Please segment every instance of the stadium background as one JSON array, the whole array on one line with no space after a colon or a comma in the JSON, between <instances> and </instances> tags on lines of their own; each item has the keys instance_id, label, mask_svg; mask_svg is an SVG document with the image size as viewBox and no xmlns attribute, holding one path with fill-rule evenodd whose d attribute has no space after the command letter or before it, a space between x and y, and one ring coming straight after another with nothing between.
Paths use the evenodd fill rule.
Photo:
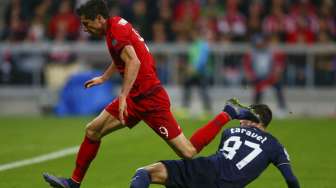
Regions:
<instances>
[{"instance_id":1,"label":"stadium background","mask_svg":"<svg viewBox=\"0 0 336 188\"><path fill-rule=\"evenodd\" d=\"M334 157L335 151L333 135L335 129L336 99L336 33L335 2L330 0L257 0L253 1L233 0L122 0L108 1L112 15L120 15L131 22L147 42L150 50L156 58L159 77L167 88L171 97L173 108L177 113L178 120L188 136L210 118L209 114L204 115L198 93L192 99L190 114L180 113L182 102L182 84L185 78L184 74L191 34L196 31L212 35L215 39L210 48L211 60L211 68L208 91L212 99L212 112L220 111L225 100L234 96L247 103L251 102L253 92L243 68L245 52L253 46L254 36L266 36L270 39L272 48L280 49L286 55L285 66L281 81L283 85L288 108L283 114L277 107L272 90L267 90L264 102L268 103L274 109L277 118L269 130L282 141L288 149L296 172L303 187L315 187L328 188L335 187L334 182L336 178ZM1 139L0 168L9 163L31 158L78 145L82 140L84 126L93 116L77 117L55 110L62 98L61 93L69 78L85 73L92 75L105 69L111 60L102 39L90 37L83 32L77 17L73 14L73 9L86 1L52 0L1 0L0 5L0 132ZM99 155L93 164L83 187L127 187L130 178L136 168L161 159L176 158L172 151L142 123L132 131L123 130L106 138ZM75 156L69 155L65 157L36 164L0 171L0 187L46 187L40 176L42 172L47 171L66 176L70 174ZM249 187L285 187L284 182L274 168L270 168L262 177ZM117 76L111 79L108 95L115 96L121 79ZM217 139L201 154L206 155L212 153L217 146ZM80 114L90 113L83 110L83 101L78 101ZM98 100L91 98L90 103L99 102L102 96L96 96ZM90 97L75 87L82 97Z\"/></svg>"}]
</instances>

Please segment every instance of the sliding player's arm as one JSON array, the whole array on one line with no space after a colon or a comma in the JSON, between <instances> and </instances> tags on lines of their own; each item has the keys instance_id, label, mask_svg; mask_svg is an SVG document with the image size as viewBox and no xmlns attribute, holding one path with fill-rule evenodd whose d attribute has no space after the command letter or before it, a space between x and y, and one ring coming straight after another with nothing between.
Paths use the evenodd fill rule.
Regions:
<instances>
[{"instance_id":1,"label":"sliding player's arm","mask_svg":"<svg viewBox=\"0 0 336 188\"><path fill-rule=\"evenodd\" d=\"M123 125L124 123L125 125L124 114L127 116L127 112L126 108L127 108L126 102L126 98L130 91L137 77L140 67L140 62L133 47L130 45L126 45L123 49L121 53L121 58L125 63L125 69L123 81L120 94L119 97L119 119Z\"/></svg>"},{"instance_id":2,"label":"sliding player's arm","mask_svg":"<svg viewBox=\"0 0 336 188\"><path fill-rule=\"evenodd\" d=\"M272 162L279 170L283 176L287 183L288 187L289 188L300 188L299 183L293 172L290 164L290 160L289 155L285 148L279 143L276 143L278 144L274 146L274 148L278 148L274 151L274 155L272 161Z\"/></svg>"},{"instance_id":3,"label":"sliding player's arm","mask_svg":"<svg viewBox=\"0 0 336 188\"><path fill-rule=\"evenodd\" d=\"M300 186L298 181L296 177L293 172L290 164L285 164L281 165L277 167L282 174L286 181L288 188L300 188Z\"/></svg>"},{"instance_id":4,"label":"sliding player's arm","mask_svg":"<svg viewBox=\"0 0 336 188\"><path fill-rule=\"evenodd\" d=\"M112 62L109 66L105 71L103 75L96 77L95 77L91 79L86 82L85 83L85 88L89 88L93 86L102 84L104 82L110 78L116 70L117 69L114 63Z\"/></svg>"}]
</instances>

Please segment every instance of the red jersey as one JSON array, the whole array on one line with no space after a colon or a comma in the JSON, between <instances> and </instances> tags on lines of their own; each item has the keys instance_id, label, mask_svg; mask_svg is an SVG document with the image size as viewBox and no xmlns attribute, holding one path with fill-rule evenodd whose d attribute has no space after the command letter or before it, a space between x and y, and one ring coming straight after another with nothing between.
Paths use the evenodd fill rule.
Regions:
<instances>
[{"instance_id":1,"label":"red jersey","mask_svg":"<svg viewBox=\"0 0 336 188\"><path fill-rule=\"evenodd\" d=\"M109 51L114 62L113 62L116 66L118 71L121 75L123 77L125 69L125 62L121 58L121 52L123 48L127 45L132 45L140 62L140 68L136 79L129 94L132 97L137 96L144 93L152 87L160 84L160 81L157 76L156 72L155 63L154 59L145 43L143 38L139 34L126 20L120 17L116 16L117 17L112 17L107 20L107 24L106 41Z\"/></svg>"}]
</instances>

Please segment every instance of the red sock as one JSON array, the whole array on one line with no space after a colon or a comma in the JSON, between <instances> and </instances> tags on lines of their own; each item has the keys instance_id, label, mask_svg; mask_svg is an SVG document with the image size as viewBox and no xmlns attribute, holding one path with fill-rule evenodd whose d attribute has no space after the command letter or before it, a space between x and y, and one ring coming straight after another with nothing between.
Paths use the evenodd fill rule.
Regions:
<instances>
[{"instance_id":1,"label":"red sock","mask_svg":"<svg viewBox=\"0 0 336 188\"><path fill-rule=\"evenodd\" d=\"M190 141L196 149L198 153L199 152L207 145L213 140L220 131L223 126L230 120L230 118L228 114L224 112L219 113L214 119L209 122L204 126L199 129L195 132L194 133L190 139Z\"/></svg>"},{"instance_id":2,"label":"red sock","mask_svg":"<svg viewBox=\"0 0 336 188\"><path fill-rule=\"evenodd\" d=\"M80 147L79 151L77 154L76 166L73 172L72 176L72 180L73 180L78 183L80 183L83 179L89 166L91 162L95 157L98 151L100 145L100 141L95 141L91 140L87 137L85 137L83 142Z\"/></svg>"}]
</instances>

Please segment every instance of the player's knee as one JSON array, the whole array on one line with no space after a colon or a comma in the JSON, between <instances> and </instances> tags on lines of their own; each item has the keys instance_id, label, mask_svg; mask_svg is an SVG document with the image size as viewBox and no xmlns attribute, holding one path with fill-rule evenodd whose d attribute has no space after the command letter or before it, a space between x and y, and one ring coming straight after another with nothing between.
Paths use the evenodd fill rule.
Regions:
<instances>
[{"instance_id":1,"label":"player's knee","mask_svg":"<svg viewBox=\"0 0 336 188\"><path fill-rule=\"evenodd\" d=\"M86 131L85 129L86 135L87 137L93 140L100 140L102 135L101 134L99 130L94 126L93 122L90 122L86 127Z\"/></svg>"}]
</instances>

